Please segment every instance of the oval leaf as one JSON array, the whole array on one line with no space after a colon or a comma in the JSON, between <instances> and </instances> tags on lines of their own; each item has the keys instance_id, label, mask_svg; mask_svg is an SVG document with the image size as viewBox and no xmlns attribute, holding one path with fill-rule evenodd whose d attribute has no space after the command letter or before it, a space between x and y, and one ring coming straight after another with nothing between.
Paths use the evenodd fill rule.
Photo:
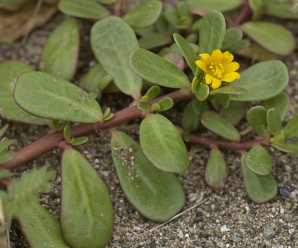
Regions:
<instances>
[{"instance_id":1,"label":"oval leaf","mask_svg":"<svg viewBox=\"0 0 298 248\"><path fill-rule=\"evenodd\" d=\"M196 131L198 129L200 122L200 115L194 110L193 105L193 101L190 101L185 108L183 112L182 119L182 124L185 131L192 132Z\"/></svg>"},{"instance_id":2,"label":"oval leaf","mask_svg":"<svg viewBox=\"0 0 298 248\"><path fill-rule=\"evenodd\" d=\"M44 118L69 121L73 122L94 123L102 120L102 114L101 109L97 102L93 99L90 99L88 93L87 93L76 86L59 77L43 72L27 72L20 76L17 82L14 93L14 97L17 104L26 111L34 115Z\"/></svg>"},{"instance_id":3,"label":"oval leaf","mask_svg":"<svg viewBox=\"0 0 298 248\"><path fill-rule=\"evenodd\" d=\"M199 42L199 54L207 53L208 54L212 54L213 51L217 49L221 49L222 44L225 36L226 25L225 20L223 16L220 12L216 11L209 11L203 18L202 24L200 29Z\"/></svg>"},{"instance_id":4,"label":"oval leaf","mask_svg":"<svg viewBox=\"0 0 298 248\"><path fill-rule=\"evenodd\" d=\"M175 41L183 55L187 63L193 72L196 72L197 68L197 66L195 62L199 59L198 55L195 52L187 40L186 40L180 35L176 33L173 36Z\"/></svg>"},{"instance_id":5,"label":"oval leaf","mask_svg":"<svg viewBox=\"0 0 298 248\"><path fill-rule=\"evenodd\" d=\"M216 113L211 111L206 111L202 114L201 119L201 121L204 126L208 129L221 136L229 140L235 141L239 141L240 139L240 135L237 129L227 120L223 117Z\"/></svg>"},{"instance_id":6,"label":"oval leaf","mask_svg":"<svg viewBox=\"0 0 298 248\"><path fill-rule=\"evenodd\" d=\"M101 19L106 17L110 15L110 13L108 9L104 7L97 3L87 0L62 0L59 4L58 6L59 10L69 15L81 18L92 19Z\"/></svg>"},{"instance_id":7,"label":"oval leaf","mask_svg":"<svg viewBox=\"0 0 298 248\"><path fill-rule=\"evenodd\" d=\"M74 150L70 147L67 147L63 154L61 166L62 177L61 206L60 223L64 238L71 247L81 248L85 248L87 243L89 248L104 248L111 238L113 230L113 209L109 193L103 182L97 173L89 163L78 151Z\"/></svg>"},{"instance_id":8,"label":"oval leaf","mask_svg":"<svg viewBox=\"0 0 298 248\"><path fill-rule=\"evenodd\" d=\"M207 164L205 170L205 181L208 186L214 189L220 189L224 188L225 185L227 180L227 167L223 157L220 151L216 148L215 148L211 150Z\"/></svg>"},{"instance_id":9,"label":"oval leaf","mask_svg":"<svg viewBox=\"0 0 298 248\"><path fill-rule=\"evenodd\" d=\"M272 134L274 135L278 135L281 130L281 120L279 112L276 108L272 108L267 111L267 121L268 127Z\"/></svg>"},{"instance_id":10,"label":"oval leaf","mask_svg":"<svg viewBox=\"0 0 298 248\"><path fill-rule=\"evenodd\" d=\"M282 2L274 0L266 0L266 14L281 18L294 19L298 19L298 13L294 11L294 2Z\"/></svg>"},{"instance_id":11,"label":"oval leaf","mask_svg":"<svg viewBox=\"0 0 298 248\"><path fill-rule=\"evenodd\" d=\"M290 53L294 49L295 43L293 35L286 29L279 25L271 23L263 22L247 22L242 26L242 30L255 41L268 50L274 53L281 55L286 55Z\"/></svg>"},{"instance_id":12,"label":"oval leaf","mask_svg":"<svg viewBox=\"0 0 298 248\"><path fill-rule=\"evenodd\" d=\"M152 83L171 88L179 88L188 87L190 84L188 79L186 75L174 65L157 55L144 49L134 49L131 53L129 62L132 69L139 75L146 80Z\"/></svg>"},{"instance_id":13,"label":"oval leaf","mask_svg":"<svg viewBox=\"0 0 298 248\"><path fill-rule=\"evenodd\" d=\"M99 83L107 74L104 70L102 66L99 64L97 64L86 74L82 77L81 82L81 86L89 92L94 92L98 91L98 87L97 89Z\"/></svg>"},{"instance_id":14,"label":"oval leaf","mask_svg":"<svg viewBox=\"0 0 298 248\"><path fill-rule=\"evenodd\" d=\"M210 94L210 95L223 94L240 95L246 92L247 92L247 90L243 88L235 86L228 86L230 85L222 87L221 87L217 89L211 91Z\"/></svg>"},{"instance_id":15,"label":"oval leaf","mask_svg":"<svg viewBox=\"0 0 298 248\"><path fill-rule=\"evenodd\" d=\"M268 137L269 135L269 133L267 129L267 119L266 114L267 116L267 111L264 107L260 106L255 106L249 110L247 114L247 118L249 125L253 127L253 128L259 136L264 137Z\"/></svg>"},{"instance_id":16,"label":"oval leaf","mask_svg":"<svg viewBox=\"0 0 298 248\"><path fill-rule=\"evenodd\" d=\"M260 101L269 99L281 93L288 83L288 72L286 66L280 61L274 60L272 61L261 62L252 66L240 73L241 77L238 79L230 83L231 86L235 86L243 88L248 91L238 96L232 96L231 100L238 101Z\"/></svg>"},{"instance_id":17,"label":"oval leaf","mask_svg":"<svg viewBox=\"0 0 298 248\"><path fill-rule=\"evenodd\" d=\"M261 146L255 146L247 153L244 159L245 164L248 169L257 174L263 176L268 175L271 171L272 167L271 160L270 156L266 149Z\"/></svg>"},{"instance_id":18,"label":"oval leaf","mask_svg":"<svg viewBox=\"0 0 298 248\"><path fill-rule=\"evenodd\" d=\"M112 145L111 145L114 163L116 167L118 176L123 190L128 199L136 208L145 217L155 221L166 221L176 214L184 206L185 198L183 189L177 178L173 174L163 172L154 167L146 158L142 152L140 145L127 135L121 132L113 130L112 133ZM129 160L123 160L123 156L129 156Z\"/></svg>"},{"instance_id":19,"label":"oval leaf","mask_svg":"<svg viewBox=\"0 0 298 248\"><path fill-rule=\"evenodd\" d=\"M284 129L285 138L288 139L293 138L298 135L298 114L295 114L292 118L288 123Z\"/></svg>"},{"instance_id":20,"label":"oval leaf","mask_svg":"<svg viewBox=\"0 0 298 248\"><path fill-rule=\"evenodd\" d=\"M27 123L40 124L46 124L47 120L35 117L27 113L18 106L15 102L13 96L13 92L17 79L22 73L32 71L31 67L24 63L19 61L11 61L0 64L0 68L0 116L9 120L19 121Z\"/></svg>"},{"instance_id":21,"label":"oval leaf","mask_svg":"<svg viewBox=\"0 0 298 248\"><path fill-rule=\"evenodd\" d=\"M131 70L128 63L131 50L139 47L135 34L131 27L119 17L111 16L99 21L92 27L91 34L91 45L94 53L97 59L101 64L106 72L114 78L114 82L120 90L126 94L131 95L136 99L140 99L140 91L142 87L142 79Z\"/></svg>"},{"instance_id":22,"label":"oval leaf","mask_svg":"<svg viewBox=\"0 0 298 248\"><path fill-rule=\"evenodd\" d=\"M136 28L142 28L147 27L155 23L157 20L161 12L162 8L162 4L160 1L152 0L141 4L136 7L128 12L123 18L131 27Z\"/></svg>"},{"instance_id":23,"label":"oval leaf","mask_svg":"<svg viewBox=\"0 0 298 248\"><path fill-rule=\"evenodd\" d=\"M48 72L63 78L69 81L73 78L76 70L79 51L79 27L77 19L67 19L54 30L48 39L43 49L41 57L41 67L44 72Z\"/></svg>"},{"instance_id":24,"label":"oval leaf","mask_svg":"<svg viewBox=\"0 0 298 248\"><path fill-rule=\"evenodd\" d=\"M51 214L38 203L33 203L29 204L31 205L27 207L22 207L21 212L16 216L22 228L22 231L28 242L32 248L48 247L63 248L67 248L69 247L65 242L62 236L58 220L54 218Z\"/></svg>"},{"instance_id":25,"label":"oval leaf","mask_svg":"<svg viewBox=\"0 0 298 248\"><path fill-rule=\"evenodd\" d=\"M162 57L174 65L179 69L182 71L184 70L185 64L183 57L179 53L173 52L169 52L162 56Z\"/></svg>"},{"instance_id":26,"label":"oval leaf","mask_svg":"<svg viewBox=\"0 0 298 248\"><path fill-rule=\"evenodd\" d=\"M199 85L198 84L197 89L195 93L196 97L199 101L203 101L206 100L209 95L209 86L206 84L201 84L203 85Z\"/></svg>"},{"instance_id":27,"label":"oval leaf","mask_svg":"<svg viewBox=\"0 0 298 248\"><path fill-rule=\"evenodd\" d=\"M245 108L243 104L238 102L230 102L229 106L226 108L222 108L220 112L220 116L221 115L226 119L233 125L235 126L236 125L241 121L245 114Z\"/></svg>"},{"instance_id":28,"label":"oval leaf","mask_svg":"<svg viewBox=\"0 0 298 248\"><path fill-rule=\"evenodd\" d=\"M140 128L140 143L145 156L149 159L152 164L162 171L178 173L183 173L187 171L188 167L188 157L186 148L182 138L177 130L173 124L167 119L161 115L157 114L153 114L155 115L150 115L142 121Z\"/></svg>"},{"instance_id":29,"label":"oval leaf","mask_svg":"<svg viewBox=\"0 0 298 248\"><path fill-rule=\"evenodd\" d=\"M232 28L227 29L225 35L224 40L222 44L221 50L226 50L228 49L236 43L240 41L242 39L243 35L241 29L234 27Z\"/></svg>"},{"instance_id":30,"label":"oval leaf","mask_svg":"<svg viewBox=\"0 0 298 248\"><path fill-rule=\"evenodd\" d=\"M283 120L284 120L289 110L290 104L290 100L287 94L283 93L281 93L275 97L270 99L263 102L263 105L266 109L275 108L278 110L282 121Z\"/></svg>"},{"instance_id":31,"label":"oval leaf","mask_svg":"<svg viewBox=\"0 0 298 248\"><path fill-rule=\"evenodd\" d=\"M170 43L171 43L172 40L170 36L166 34L156 33L152 33L142 37L138 40L139 44L140 47L144 49L152 49L157 47L164 46Z\"/></svg>"},{"instance_id":32,"label":"oval leaf","mask_svg":"<svg viewBox=\"0 0 298 248\"><path fill-rule=\"evenodd\" d=\"M244 161L244 155L241 160L241 166L244 180L244 184L247 192L250 198L255 202L259 203L263 203L272 199L276 196L277 192L277 184L274 178L271 174L269 174L265 176L260 176L251 171L246 168Z\"/></svg>"},{"instance_id":33,"label":"oval leaf","mask_svg":"<svg viewBox=\"0 0 298 248\"><path fill-rule=\"evenodd\" d=\"M187 1L191 7L192 8L201 8L208 11L213 10L221 11L222 12L236 8L241 5L242 1L240 0L224 0L226 1L218 0L207 0L209 1L203 0L187 0Z\"/></svg>"}]
</instances>

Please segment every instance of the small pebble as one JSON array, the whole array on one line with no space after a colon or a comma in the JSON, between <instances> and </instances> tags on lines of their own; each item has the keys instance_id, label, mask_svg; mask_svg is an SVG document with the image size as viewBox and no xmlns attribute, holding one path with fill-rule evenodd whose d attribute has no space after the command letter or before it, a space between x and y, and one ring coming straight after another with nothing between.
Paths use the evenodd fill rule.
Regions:
<instances>
[{"instance_id":1,"label":"small pebble","mask_svg":"<svg viewBox=\"0 0 298 248\"><path fill-rule=\"evenodd\" d=\"M209 241L206 241L204 248L215 248L215 246L212 241L208 240Z\"/></svg>"},{"instance_id":2,"label":"small pebble","mask_svg":"<svg viewBox=\"0 0 298 248\"><path fill-rule=\"evenodd\" d=\"M287 187L280 187L279 189L279 193L283 196L288 197L292 194L291 193Z\"/></svg>"},{"instance_id":3,"label":"small pebble","mask_svg":"<svg viewBox=\"0 0 298 248\"><path fill-rule=\"evenodd\" d=\"M292 207L290 203L287 203L285 207L287 210L290 210Z\"/></svg>"},{"instance_id":4,"label":"small pebble","mask_svg":"<svg viewBox=\"0 0 298 248\"><path fill-rule=\"evenodd\" d=\"M182 231L180 230L178 234L178 237L181 239L183 239L184 236Z\"/></svg>"},{"instance_id":5,"label":"small pebble","mask_svg":"<svg viewBox=\"0 0 298 248\"><path fill-rule=\"evenodd\" d=\"M276 233L272 227L270 226L266 226L264 231L263 233L264 237L268 239L273 238L276 234Z\"/></svg>"}]
</instances>

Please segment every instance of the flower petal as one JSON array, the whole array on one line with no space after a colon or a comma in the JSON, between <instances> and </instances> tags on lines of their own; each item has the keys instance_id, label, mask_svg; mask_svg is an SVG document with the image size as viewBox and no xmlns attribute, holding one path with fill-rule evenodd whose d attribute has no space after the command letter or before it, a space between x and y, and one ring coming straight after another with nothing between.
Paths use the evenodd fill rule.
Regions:
<instances>
[{"instance_id":1,"label":"flower petal","mask_svg":"<svg viewBox=\"0 0 298 248\"><path fill-rule=\"evenodd\" d=\"M213 89L217 89L221 84L222 81L218 79L214 78L212 83L212 87Z\"/></svg>"},{"instance_id":2,"label":"flower petal","mask_svg":"<svg viewBox=\"0 0 298 248\"><path fill-rule=\"evenodd\" d=\"M240 78L240 74L236 72L231 72L229 73L224 75L222 79L223 81L227 82L231 82L235 80L235 79L239 79Z\"/></svg>"},{"instance_id":3,"label":"flower petal","mask_svg":"<svg viewBox=\"0 0 298 248\"><path fill-rule=\"evenodd\" d=\"M206 64L205 62L201 60L197 60L196 63L196 65L200 68L206 73L207 73L207 69Z\"/></svg>"},{"instance_id":4,"label":"flower petal","mask_svg":"<svg viewBox=\"0 0 298 248\"><path fill-rule=\"evenodd\" d=\"M210 75L208 74L206 74L205 78L206 84L210 84L214 78Z\"/></svg>"},{"instance_id":5,"label":"flower petal","mask_svg":"<svg viewBox=\"0 0 298 248\"><path fill-rule=\"evenodd\" d=\"M210 59L212 60L210 61L213 61L217 63L221 63L223 55L221 51L218 49L213 51Z\"/></svg>"},{"instance_id":6,"label":"flower petal","mask_svg":"<svg viewBox=\"0 0 298 248\"><path fill-rule=\"evenodd\" d=\"M235 62L233 62L229 64L224 67L224 73L226 74L232 72L233 72L239 69L240 66L239 63Z\"/></svg>"},{"instance_id":7,"label":"flower petal","mask_svg":"<svg viewBox=\"0 0 298 248\"><path fill-rule=\"evenodd\" d=\"M202 53L204 54L199 54L199 55L202 59L204 61L208 60L210 57L210 55L206 53Z\"/></svg>"},{"instance_id":8,"label":"flower petal","mask_svg":"<svg viewBox=\"0 0 298 248\"><path fill-rule=\"evenodd\" d=\"M222 62L224 64L228 64L232 62L234 58L234 57L230 52L226 51L227 52L223 53L223 57Z\"/></svg>"}]
</instances>

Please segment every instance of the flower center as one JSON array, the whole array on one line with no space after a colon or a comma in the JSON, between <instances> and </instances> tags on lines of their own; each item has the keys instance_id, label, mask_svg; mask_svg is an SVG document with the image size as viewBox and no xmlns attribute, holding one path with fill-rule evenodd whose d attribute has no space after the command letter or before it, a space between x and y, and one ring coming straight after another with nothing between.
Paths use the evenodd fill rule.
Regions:
<instances>
[{"instance_id":1,"label":"flower center","mask_svg":"<svg viewBox=\"0 0 298 248\"><path fill-rule=\"evenodd\" d=\"M211 63L208 68L211 73L210 73L212 76L217 78L220 79L223 77L224 69L223 65L221 64L223 63L217 63L211 62Z\"/></svg>"}]
</instances>

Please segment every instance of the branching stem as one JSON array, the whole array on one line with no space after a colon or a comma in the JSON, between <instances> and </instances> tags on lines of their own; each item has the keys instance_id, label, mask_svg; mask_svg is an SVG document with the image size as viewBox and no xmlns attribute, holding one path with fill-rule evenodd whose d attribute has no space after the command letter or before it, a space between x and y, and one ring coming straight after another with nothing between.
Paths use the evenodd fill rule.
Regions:
<instances>
[{"instance_id":1,"label":"branching stem","mask_svg":"<svg viewBox=\"0 0 298 248\"><path fill-rule=\"evenodd\" d=\"M37 140L16 152L12 160L6 164L2 165L0 169L7 169L12 170L32 160L41 155L56 149L62 149L65 145L63 133L62 131L55 133L49 133ZM144 117L144 113L135 106L130 106L114 114L113 118L105 122L101 122L89 124L81 124L72 128L71 131L71 137L81 137L100 132L102 131L118 125L122 123L136 118L140 118ZM246 150L258 145L267 146L270 144L265 140L254 140L241 143L232 142L224 140L211 139L192 134L189 136L191 142L199 144L209 148L211 148L215 145L222 149L237 150ZM155 99L149 102L150 105L160 100L165 97L169 97L173 99L174 102L177 102L193 98L194 97L189 88L184 88Z\"/></svg>"}]
</instances>

